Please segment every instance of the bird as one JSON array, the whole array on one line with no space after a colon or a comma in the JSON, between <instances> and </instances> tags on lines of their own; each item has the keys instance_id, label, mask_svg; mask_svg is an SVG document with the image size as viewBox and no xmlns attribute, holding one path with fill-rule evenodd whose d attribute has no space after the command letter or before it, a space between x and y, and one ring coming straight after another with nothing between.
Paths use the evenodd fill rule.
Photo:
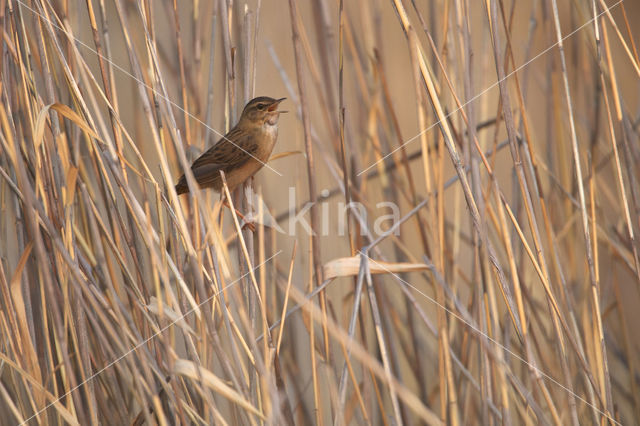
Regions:
<instances>
[{"instance_id":1,"label":"bird","mask_svg":"<svg viewBox=\"0 0 640 426\"><path fill-rule=\"evenodd\" d=\"M278 122L280 114L286 112L277 109L279 104L287 98L276 99L262 95L253 99L247 103L236 125L216 143L193 162L191 170L200 188L213 188L217 193L222 193L222 182L220 171L223 172L230 192L260 170L268 160L276 142L278 133ZM175 185L175 189L178 195L190 192L184 173Z\"/></svg>"}]
</instances>

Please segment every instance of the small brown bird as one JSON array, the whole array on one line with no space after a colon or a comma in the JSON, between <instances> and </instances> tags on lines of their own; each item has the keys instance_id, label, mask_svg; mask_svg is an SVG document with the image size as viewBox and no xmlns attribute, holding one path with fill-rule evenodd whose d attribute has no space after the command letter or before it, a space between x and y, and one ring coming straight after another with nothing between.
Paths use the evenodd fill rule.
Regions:
<instances>
[{"instance_id":1,"label":"small brown bird","mask_svg":"<svg viewBox=\"0 0 640 426\"><path fill-rule=\"evenodd\" d=\"M277 138L279 114L287 111L277 111L278 105L287 98L274 99L269 97L258 97L247 103L237 124L226 135L194 161L191 167L195 179L201 188L212 188L218 192L222 192L222 182L219 171L223 171L230 191L260 170L269 159ZM190 191L184 173L174 187L179 195Z\"/></svg>"}]
</instances>

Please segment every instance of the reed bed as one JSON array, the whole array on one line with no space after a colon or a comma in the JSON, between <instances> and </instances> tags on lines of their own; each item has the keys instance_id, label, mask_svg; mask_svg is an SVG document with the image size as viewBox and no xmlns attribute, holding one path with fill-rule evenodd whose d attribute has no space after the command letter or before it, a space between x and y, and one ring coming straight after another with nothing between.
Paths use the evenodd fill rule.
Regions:
<instances>
[{"instance_id":1,"label":"reed bed","mask_svg":"<svg viewBox=\"0 0 640 426\"><path fill-rule=\"evenodd\" d=\"M0 129L0 424L164 424L432 424L637 424L640 417L639 344L640 232L640 63L637 50L640 9L637 2L609 0L452 0L250 1L0 0L2 34ZM178 197L173 185L194 158L233 126L248 99L262 95L286 98L275 155L256 176L227 198L238 211L256 221L255 232L210 189Z\"/></svg>"}]
</instances>

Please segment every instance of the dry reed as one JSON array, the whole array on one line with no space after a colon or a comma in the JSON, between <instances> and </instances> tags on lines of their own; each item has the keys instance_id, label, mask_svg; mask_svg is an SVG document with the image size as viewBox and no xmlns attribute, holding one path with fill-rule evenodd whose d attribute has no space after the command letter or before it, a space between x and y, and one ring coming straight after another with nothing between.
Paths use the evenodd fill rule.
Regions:
<instances>
[{"instance_id":1,"label":"dry reed","mask_svg":"<svg viewBox=\"0 0 640 426\"><path fill-rule=\"evenodd\" d=\"M639 6L630 1L376 0L306 2L210 1L0 0L2 35L0 125L0 424L555 424L635 424L640 418L639 334L635 307L640 301L640 168L640 60L637 53ZM223 209L217 195L205 190L178 197L172 184L194 157L232 127L247 99L262 95L287 98L276 154L262 171L232 195L224 188L232 209ZM383 200L397 207L396 219L377 226ZM234 209L260 219L255 232L244 227Z\"/></svg>"}]
</instances>

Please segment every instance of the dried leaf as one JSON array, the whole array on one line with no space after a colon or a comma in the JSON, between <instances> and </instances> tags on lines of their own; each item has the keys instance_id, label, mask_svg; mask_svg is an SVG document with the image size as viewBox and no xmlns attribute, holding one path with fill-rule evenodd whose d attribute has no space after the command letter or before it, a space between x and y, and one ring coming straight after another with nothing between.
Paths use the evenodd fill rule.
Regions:
<instances>
[{"instance_id":1,"label":"dried leaf","mask_svg":"<svg viewBox=\"0 0 640 426\"><path fill-rule=\"evenodd\" d=\"M360 267L361 258L358 256L341 258L330 261L324 265L324 275L325 279L330 279L338 277L351 276L357 275ZM418 263L399 263L374 260L369 262L369 269L372 274L395 273L402 273L429 270L429 265Z\"/></svg>"},{"instance_id":2,"label":"dried leaf","mask_svg":"<svg viewBox=\"0 0 640 426\"><path fill-rule=\"evenodd\" d=\"M67 106L63 104L58 103L50 104L50 108L56 111L68 119L73 122L86 132L93 138L99 140L100 139L93 129L87 124L81 116Z\"/></svg>"},{"instance_id":3,"label":"dried leaf","mask_svg":"<svg viewBox=\"0 0 640 426\"><path fill-rule=\"evenodd\" d=\"M76 183L79 169L70 165L67 175L66 184L66 191L64 201L65 206L69 206L72 205L75 195Z\"/></svg>"},{"instance_id":4,"label":"dried leaf","mask_svg":"<svg viewBox=\"0 0 640 426\"><path fill-rule=\"evenodd\" d=\"M298 154L305 156L305 154L301 151L298 150L294 151L288 151L275 154L269 158L269 162L286 157Z\"/></svg>"},{"instance_id":5,"label":"dried leaf","mask_svg":"<svg viewBox=\"0 0 640 426\"><path fill-rule=\"evenodd\" d=\"M36 121L34 136L34 144L36 152L37 152L42 142L44 135L45 125L50 108L54 110L77 125L94 139L101 140L92 128L86 123L82 117L66 105L58 103L54 103L43 107L39 112Z\"/></svg>"}]
</instances>

